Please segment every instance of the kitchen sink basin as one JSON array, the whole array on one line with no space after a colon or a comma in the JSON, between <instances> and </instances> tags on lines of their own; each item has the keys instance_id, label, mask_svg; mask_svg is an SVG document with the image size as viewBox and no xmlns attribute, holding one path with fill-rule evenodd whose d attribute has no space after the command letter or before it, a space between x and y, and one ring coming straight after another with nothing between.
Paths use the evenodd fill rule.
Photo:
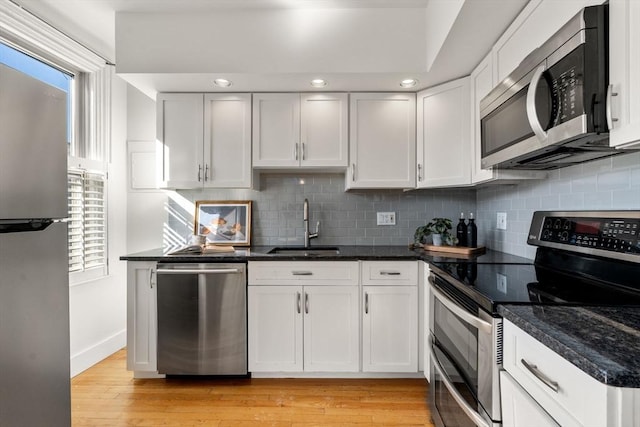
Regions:
<instances>
[{"instance_id":1,"label":"kitchen sink basin","mask_svg":"<svg viewBox=\"0 0 640 427\"><path fill-rule=\"evenodd\" d=\"M339 249L338 247L326 246L305 247L303 246L289 246L285 247L275 247L267 252L268 254L289 255L313 256L332 255L336 255L340 253Z\"/></svg>"}]
</instances>

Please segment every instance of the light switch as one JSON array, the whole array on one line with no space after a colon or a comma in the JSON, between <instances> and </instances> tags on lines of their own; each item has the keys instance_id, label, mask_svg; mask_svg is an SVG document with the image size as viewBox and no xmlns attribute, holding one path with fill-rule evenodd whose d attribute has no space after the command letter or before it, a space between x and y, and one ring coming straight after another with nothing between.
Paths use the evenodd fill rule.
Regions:
<instances>
[{"instance_id":1,"label":"light switch","mask_svg":"<svg viewBox=\"0 0 640 427\"><path fill-rule=\"evenodd\" d=\"M377 212L377 225L396 225L396 216L395 212Z\"/></svg>"}]
</instances>

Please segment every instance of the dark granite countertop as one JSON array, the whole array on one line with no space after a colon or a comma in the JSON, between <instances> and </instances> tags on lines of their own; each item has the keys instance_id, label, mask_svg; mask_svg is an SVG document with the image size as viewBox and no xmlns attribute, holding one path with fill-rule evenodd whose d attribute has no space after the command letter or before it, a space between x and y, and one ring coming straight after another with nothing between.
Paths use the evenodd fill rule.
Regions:
<instances>
[{"instance_id":1,"label":"dark granite countertop","mask_svg":"<svg viewBox=\"0 0 640 427\"><path fill-rule=\"evenodd\" d=\"M443 254L418 250L411 250L406 246L339 246L339 254L306 255L302 254L268 254L274 246L255 246L248 248L236 248L235 252L225 252L213 254L168 255L179 248L155 249L121 256L119 260L134 261L182 262L235 262L258 261L291 261L312 260L316 261L379 260L422 260L428 262L464 262L530 264L532 260L500 252L488 250L483 254L471 256L453 257L448 254Z\"/></svg>"},{"instance_id":2,"label":"dark granite countertop","mask_svg":"<svg viewBox=\"0 0 640 427\"><path fill-rule=\"evenodd\" d=\"M640 307L587 307L506 305L498 308L500 314L595 379L605 384L616 387L640 388L640 322Z\"/></svg>"}]
</instances>

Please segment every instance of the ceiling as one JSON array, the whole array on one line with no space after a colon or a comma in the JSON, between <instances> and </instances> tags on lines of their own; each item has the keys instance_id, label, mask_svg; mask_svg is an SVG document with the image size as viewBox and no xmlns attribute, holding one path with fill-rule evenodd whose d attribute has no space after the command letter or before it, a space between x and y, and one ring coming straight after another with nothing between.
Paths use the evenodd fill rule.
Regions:
<instances>
[{"instance_id":1,"label":"ceiling","mask_svg":"<svg viewBox=\"0 0 640 427\"><path fill-rule=\"evenodd\" d=\"M469 74L529 0L12 0L117 65L115 70L126 80L154 99L157 91L311 91L309 80L320 77L328 80L327 91L414 91ZM124 41L138 19L141 24L152 25L155 18L160 20L178 16L187 22L208 17L219 22L205 31L214 31L229 16L235 16L239 25L228 27L224 38L235 42L230 49L234 56L227 56L224 63L215 61L220 55L205 51L215 44L201 46L198 55L184 55L184 43L171 47L170 43L147 45L156 49L161 48L156 57L135 64L136 51L129 47L136 38ZM323 40L324 57L317 57L296 37L273 39L271 45L260 46L262 51L244 39L253 28L242 28L245 16L252 16L255 24L263 16L292 16L296 13L304 13L312 17L309 23L313 28L314 17L328 16L333 26L328 34L326 26L317 28L326 31L312 43ZM222 89L212 86L212 79L223 76L233 81L231 88ZM430 12L439 13L445 7L454 7L456 13L449 19L429 16ZM409 77L418 79L419 85L410 89L400 89L399 81ZM189 37L195 26L176 29L175 37ZM357 38L368 29L367 22L377 27L371 36ZM402 45L386 45L383 36L391 40L410 40ZM432 33L441 38L433 49ZM447 28L428 31L444 22ZM389 26L379 21L389 15ZM358 20L356 26L344 16ZM141 54L146 55L148 50L142 46ZM173 37L158 30L160 36ZM255 61L246 60L247 53ZM356 30L348 37L352 26Z\"/></svg>"}]
</instances>

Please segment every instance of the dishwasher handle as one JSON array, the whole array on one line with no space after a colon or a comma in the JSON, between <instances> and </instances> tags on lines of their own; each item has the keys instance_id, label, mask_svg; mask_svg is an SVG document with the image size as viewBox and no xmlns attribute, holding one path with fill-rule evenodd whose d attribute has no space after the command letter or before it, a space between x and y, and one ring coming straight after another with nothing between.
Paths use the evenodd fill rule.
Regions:
<instances>
[{"instance_id":1,"label":"dishwasher handle","mask_svg":"<svg viewBox=\"0 0 640 427\"><path fill-rule=\"evenodd\" d=\"M239 269L232 268L206 269L201 269L196 268L192 269L157 269L157 274L227 274L240 273L243 272Z\"/></svg>"}]
</instances>

